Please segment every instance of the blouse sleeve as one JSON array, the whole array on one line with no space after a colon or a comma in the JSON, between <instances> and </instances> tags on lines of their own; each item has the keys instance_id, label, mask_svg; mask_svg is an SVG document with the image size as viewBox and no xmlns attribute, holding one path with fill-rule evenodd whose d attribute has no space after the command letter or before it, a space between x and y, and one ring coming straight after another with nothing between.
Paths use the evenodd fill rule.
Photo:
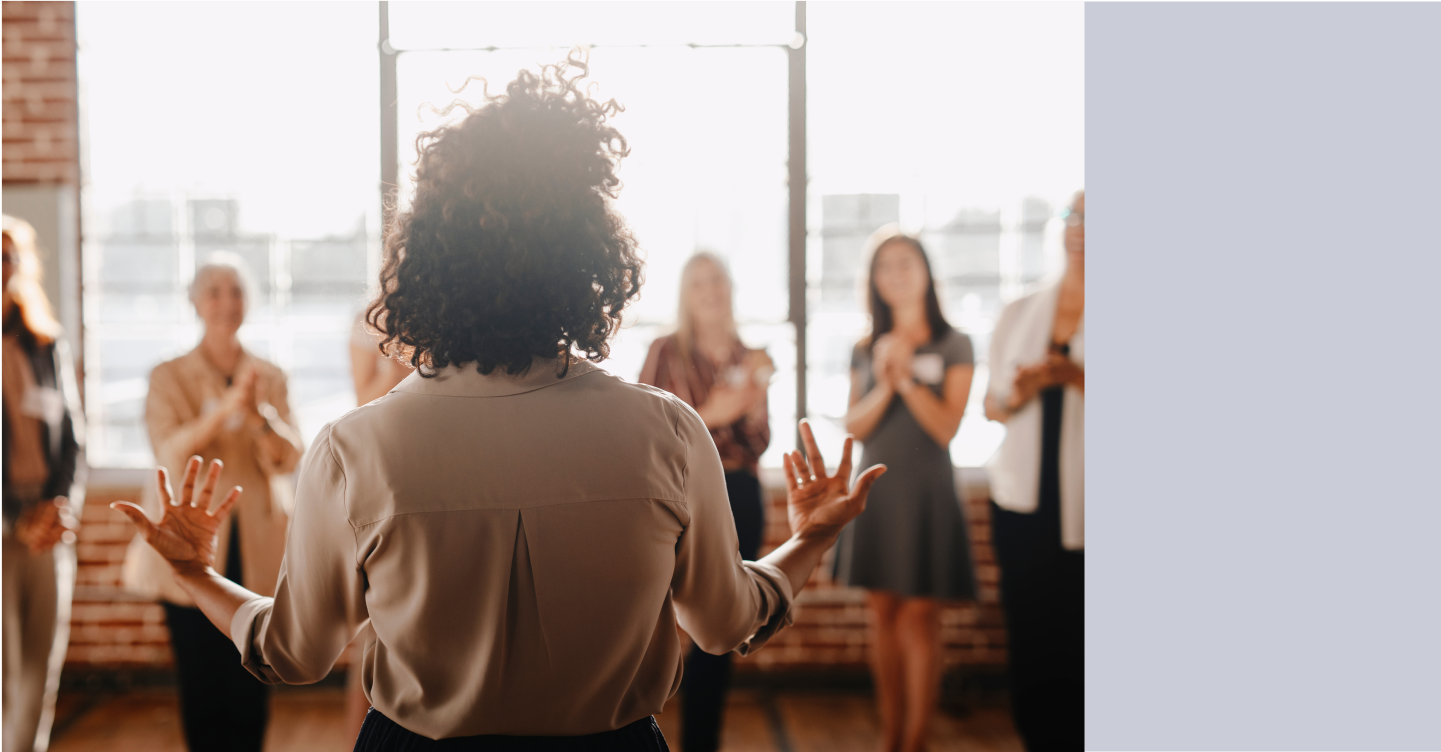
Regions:
<instances>
[{"instance_id":1,"label":"blouse sleeve","mask_svg":"<svg viewBox=\"0 0 1441 752\"><path fill-rule=\"evenodd\" d=\"M696 413L677 399L671 402L678 414L676 431L687 447L684 499L688 519L681 520L686 527L679 540L672 586L679 623L704 651L719 655L735 650L744 655L759 649L772 635L793 622L791 607L793 596L788 578L777 568L768 564L742 561L720 458L708 431Z\"/></svg>"},{"instance_id":2,"label":"blouse sleeve","mask_svg":"<svg viewBox=\"0 0 1441 752\"><path fill-rule=\"evenodd\" d=\"M259 597L242 604L233 618L229 631L245 668L265 683L307 684L321 680L369 618L364 598L365 586L356 539L345 510L345 476L333 454L328 426L307 454L301 468L295 506L274 598Z\"/></svg>"},{"instance_id":3,"label":"blouse sleeve","mask_svg":"<svg viewBox=\"0 0 1441 752\"><path fill-rule=\"evenodd\" d=\"M973 365L975 360L972 342L969 336L953 329L946 338L941 348L945 368L957 365Z\"/></svg>"},{"instance_id":4,"label":"blouse sleeve","mask_svg":"<svg viewBox=\"0 0 1441 752\"><path fill-rule=\"evenodd\" d=\"M1000 374L1008 368L1005 355L1014 321L1017 301L1013 301L1002 309L991 334L987 365L989 372L987 393L1003 403L1009 396L1012 383L1011 378L1002 378Z\"/></svg>"}]
</instances>

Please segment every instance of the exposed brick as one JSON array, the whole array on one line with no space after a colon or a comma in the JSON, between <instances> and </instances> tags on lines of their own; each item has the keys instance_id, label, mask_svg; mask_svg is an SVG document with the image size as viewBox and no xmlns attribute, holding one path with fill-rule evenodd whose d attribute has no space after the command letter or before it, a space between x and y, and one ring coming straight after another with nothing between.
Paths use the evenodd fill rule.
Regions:
<instances>
[{"instance_id":1,"label":"exposed brick","mask_svg":"<svg viewBox=\"0 0 1441 752\"><path fill-rule=\"evenodd\" d=\"M73 2L3 2L3 62L4 140L3 179L5 183L62 183L75 184L79 183L75 23Z\"/></svg>"}]
</instances>

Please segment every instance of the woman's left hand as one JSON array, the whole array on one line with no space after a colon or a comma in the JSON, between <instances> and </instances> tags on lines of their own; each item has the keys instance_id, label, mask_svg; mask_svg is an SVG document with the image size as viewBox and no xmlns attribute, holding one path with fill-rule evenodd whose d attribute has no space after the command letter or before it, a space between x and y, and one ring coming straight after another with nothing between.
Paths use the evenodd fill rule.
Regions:
<instances>
[{"instance_id":1,"label":"woman's left hand","mask_svg":"<svg viewBox=\"0 0 1441 752\"><path fill-rule=\"evenodd\" d=\"M233 487L218 507L212 510L210 506L223 465L219 459L212 461L204 482L198 493L195 487L203 460L196 455L188 461L180 499L175 500L166 469L158 469L162 516L159 524L152 522L140 507L130 502L114 502L111 506L127 515L148 543L175 568L204 570L214 566L216 537L220 525L241 495L241 487Z\"/></svg>"},{"instance_id":2,"label":"woman's left hand","mask_svg":"<svg viewBox=\"0 0 1441 752\"><path fill-rule=\"evenodd\" d=\"M1084 389L1084 368L1067 357L1057 354L1050 354L1046 364L1048 385L1067 385L1074 386L1080 389Z\"/></svg>"},{"instance_id":3,"label":"woman's left hand","mask_svg":"<svg viewBox=\"0 0 1441 752\"><path fill-rule=\"evenodd\" d=\"M871 486L886 470L886 465L874 465L859 475L853 486L850 482L853 437L845 438L838 470L833 474L828 474L808 420L801 420L799 430L806 452L789 452L782 457L787 480L787 503L788 519L793 534L803 538L838 536L841 529L864 510Z\"/></svg>"}]
</instances>

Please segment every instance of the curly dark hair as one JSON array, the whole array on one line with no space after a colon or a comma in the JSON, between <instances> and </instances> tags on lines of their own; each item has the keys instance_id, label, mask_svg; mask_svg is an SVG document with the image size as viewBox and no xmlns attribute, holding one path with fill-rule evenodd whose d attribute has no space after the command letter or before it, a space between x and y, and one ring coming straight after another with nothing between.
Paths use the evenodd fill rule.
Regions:
<instances>
[{"instance_id":1,"label":"curly dark hair","mask_svg":"<svg viewBox=\"0 0 1441 752\"><path fill-rule=\"evenodd\" d=\"M366 321L383 335L380 351L406 360L427 378L443 367L474 363L480 373L524 374L536 357L560 358L559 375L564 375L574 357L603 362L625 306L638 295L644 270L634 237L613 205L621 183L616 175L621 158L630 154L625 138L606 120L624 109L613 100L598 103L579 84L590 73L585 53L576 49L563 62L542 67L539 74L522 70L501 95L484 94L485 103L476 109L457 102L469 114L461 121L418 136L415 198L409 211L395 216L389 227L377 296L367 310Z\"/></svg>"}]
</instances>

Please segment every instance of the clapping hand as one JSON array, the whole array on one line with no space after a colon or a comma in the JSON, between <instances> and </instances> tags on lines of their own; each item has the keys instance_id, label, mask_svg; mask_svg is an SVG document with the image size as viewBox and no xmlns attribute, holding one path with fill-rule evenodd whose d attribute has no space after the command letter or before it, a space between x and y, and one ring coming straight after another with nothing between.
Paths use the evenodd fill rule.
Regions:
<instances>
[{"instance_id":1,"label":"clapping hand","mask_svg":"<svg viewBox=\"0 0 1441 752\"><path fill-rule=\"evenodd\" d=\"M1017 370L1007 407L1012 412L1036 396L1040 391L1056 385L1073 385L1084 389L1084 369L1068 357L1053 353L1043 362L1021 367Z\"/></svg>"},{"instance_id":2,"label":"clapping hand","mask_svg":"<svg viewBox=\"0 0 1441 752\"><path fill-rule=\"evenodd\" d=\"M216 508L210 509L223 464L219 459L212 461L203 484L198 493L195 487L203 460L196 455L188 461L180 498L175 500L166 469L158 469L162 515L158 524L151 521L140 507L130 502L114 502L111 506L127 515L148 543L176 569L206 569L214 566L216 537L220 525L241 495L241 487L233 487Z\"/></svg>"},{"instance_id":3,"label":"clapping hand","mask_svg":"<svg viewBox=\"0 0 1441 752\"><path fill-rule=\"evenodd\" d=\"M248 418L253 415L259 416L256 388L258 379L258 371L253 367L247 367L235 376L233 382L225 391L222 398L222 411L227 415L237 414Z\"/></svg>"},{"instance_id":4,"label":"clapping hand","mask_svg":"<svg viewBox=\"0 0 1441 752\"><path fill-rule=\"evenodd\" d=\"M75 538L74 530L78 528L79 524L69 506L67 497L58 497L38 504L25 510L15 524L15 537L33 553L41 553L48 550L61 541L74 542Z\"/></svg>"},{"instance_id":5,"label":"clapping hand","mask_svg":"<svg viewBox=\"0 0 1441 752\"><path fill-rule=\"evenodd\" d=\"M852 488L849 484L853 438L848 436L844 442L842 459L835 474L829 476L808 421L801 420L799 428L807 457L797 451L787 453L783 460L787 481L787 506L789 523L793 534L803 537L838 535L841 529L864 510L871 485L888 469L883 465L876 465L862 472Z\"/></svg>"},{"instance_id":6,"label":"clapping hand","mask_svg":"<svg viewBox=\"0 0 1441 752\"><path fill-rule=\"evenodd\" d=\"M885 384L897 389L902 388L904 384L912 379L911 371L914 354L914 348L907 342L892 334L881 335L874 345L872 355L874 376L878 384Z\"/></svg>"}]
</instances>

